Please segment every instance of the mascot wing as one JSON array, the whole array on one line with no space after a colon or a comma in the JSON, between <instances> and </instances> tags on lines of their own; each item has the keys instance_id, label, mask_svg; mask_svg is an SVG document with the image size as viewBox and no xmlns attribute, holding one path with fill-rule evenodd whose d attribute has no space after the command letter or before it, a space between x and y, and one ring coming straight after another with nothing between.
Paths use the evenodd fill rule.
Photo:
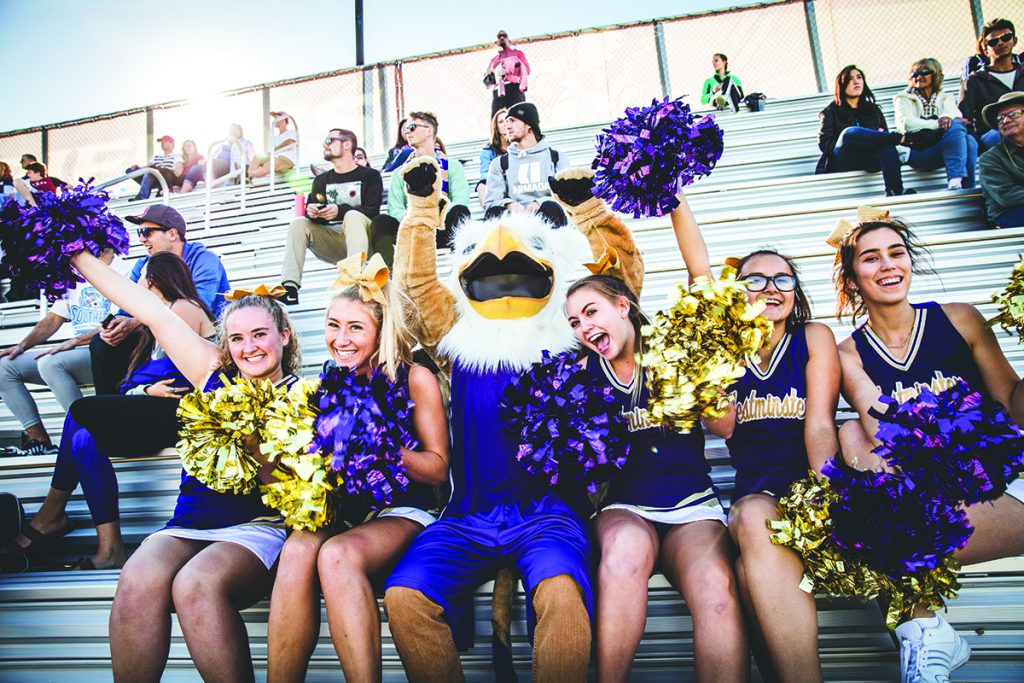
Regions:
<instances>
[{"instance_id":1,"label":"mascot wing","mask_svg":"<svg viewBox=\"0 0 1024 683\"><path fill-rule=\"evenodd\" d=\"M412 301L414 308L409 317L413 334L444 371L450 370L450 365L435 353L436 346L455 324L457 315L455 298L438 278L435 232L442 227L443 214L440 171L435 160L428 157L421 157L406 165L401 172L407 183L408 209L399 228L394 259L395 279L398 286Z\"/></svg>"}]
</instances>

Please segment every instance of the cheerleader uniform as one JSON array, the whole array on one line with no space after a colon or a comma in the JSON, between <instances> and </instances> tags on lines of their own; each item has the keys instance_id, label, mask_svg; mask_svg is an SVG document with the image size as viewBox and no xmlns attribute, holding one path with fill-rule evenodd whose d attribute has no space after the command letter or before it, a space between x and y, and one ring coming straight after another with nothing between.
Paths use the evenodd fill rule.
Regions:
<instances>
[{"instance_id":1,"label":"cheerleader uniform","mask_svg":"<svg viewBox=\"0 0 1024 683\"><path fill-rule=\"evenodd\" d=\"M173 516L164 528L149 537L162 535L206 541L229 541L243 546L252 552L270 569L276 561L285 540L286 532L280 514L264 505L258 490L245 494L216 492L183 470L179 492ZM223 386L220 372L214 372L204 388L204 392L213 391ZM277 385L291 385L299 378L289 373Z\"/></svg>"},{"instance_id":2,"label":"cheerleader uniform","mask_svg":"<svg viewBox=\"0 0 1024 683\"><path fill-rule=\"evenodd\" d=\"M947 389L961 380L990 399L979 369L974 360L970 347L946 316L940 305L934 302L914 304L915 318L906 346L908 352L903 360L896 359L866 322L853 332L852 337L866 373L875 383L880 393L901 402L917 396L924 387L936 394ZM1018 478L1009 484L1006 492L1024 503L1024 480Z\"/></svg>"},{"instance_id":3,"label":"cheerleader uniform","mask_svg":"<svg viewBox=\"0 0 1024 683\"><path fill-rule=\"evenodd\" d=\"M705 520L714 520L726 524L726 516L710 477L710 469L704 455L704 436L698 425L687 435L651 425L647 418L648 388L640 373L636 373L630 383L624 384L618 379L609 362L599 354L588 350L586 367L590 374L613 389L623 414L628 419L630 434L630 450L628 462L611 481L601 510L625 509L657 524L676 525Z\"/></svg>"},{"instance_id":4,"label":"cheerleader uniform","mask_svg":"<svg viewBox=\"0 0 1024 683\"><path fill-rule=\"evenodd\" d=\"M732 502L752 493L765 493L777 498L785 494L792 483L806 476L809 467L805 441L805 415L807 388L806 367L809 357L805 327L801 327L794 331L785 333L772 353L767 370L761 372L756 355L749 359L745 373L729 389L735 405L736 419L733 435L727 442L732 464L736 472Z\"/></svg>"}]
</instances>

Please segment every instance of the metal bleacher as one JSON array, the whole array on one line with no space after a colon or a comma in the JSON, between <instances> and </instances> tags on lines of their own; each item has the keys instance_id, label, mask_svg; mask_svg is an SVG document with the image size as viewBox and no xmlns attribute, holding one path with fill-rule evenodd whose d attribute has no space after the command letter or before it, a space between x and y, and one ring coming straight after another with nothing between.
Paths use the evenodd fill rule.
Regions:
<instances>
[{"instance_id":1,"label":"metal bleacher","mask_svg":"<svg viewBox=\"0 0 1024 683\"><path fill-rule=\"evenodd\" d=\"M978 190L946 191L943 171L921 173L904 166L904 182L919 194L885 199L879 174L847 173L815 176L817 113L828 102L825 94L769 102L766 112L717 115L725 134L726 153L712 176L697 182L687 193L705 233L713 264L767 243L795 257L818 320L830 325L841 340L851 329L833 318L834 295L830 279L834 254L823 241L839 217L851 217L863 202L881 206L910 221L933 254L936 274L917 277L914 300L967 301L992 315L991 293L1000 288L1021 251L1024 227L996 229L987 227ZM74 572L44 571L64 560L92 552L95 540L84 501L76 495L68 510L82 525L58 549L40 559L42 571L0 577L0 680L43 681L71 673L79 680L110 680L107 618L118 575L116 571ZM236 188L216 189L209 232L203 231L202 193L171 198L190 223L189 239L200 240L220 255L235 286L277 281L294 193L309 184L308 176L297 175L270 192L265 184L250 190L245 213L240 212ZM1024 557L964 568L960 598L951 604L947 619L969 640L976 655L954 676L956 681L1024 681ZM891 681L898 678L898 654L886 630L877 604L819 598L820 644L826 681ZM659 574L651 579L647 628L632 675L636 681L693 680L691 623L684 602ZM123 532L131 548L166 520L174 503L179 467L173 452L158 456L114 462L119 478ZM645 255L647 271L642 303L648 311L663 306L674 283L685 276L668 218L628 220ZM327 355L322 342L322 309L334 267L308 257L300 305L291 310L303 343L306 374L314 374ZM37 457L0 460L4 489L16 493L33 513L46 493L54 459ZM575 164L588 164L593 155L593 141L602 124L595 123L552 131L546 138ZM19 341L41 313L37 302L0 304L0 347ZM265 673L267 601L245 611L258 677ZM309 680L338 679L341 674L325 623L310 667ZM197 679L176 623L165 681ZM728 496L733 476L723 441L709 437L707 454L717 483ZM527 681L530 666L522 594L516 605L514 656L520 676ZM480 139L449 145L449 156L464 163L471 189L478 178ZM489 681L489 649L480 645L463 657L468 679ZM35 393L48 430L57 435L64 415L49 392L41 389ZM476 597L478 643L490 642L489 589L486 585ZM385 624L384 629L385 680L405 680ZM1011 335L999 334L1000 343L1018 373L1024 370L1024 352ZM145 204L113 200L111 209L122 217L141 210ZM875 91L890 121L895 86ZM6 407L0 405L0 429L19 429ZM451 257L441 254L438 266L447 273ZM129 258L140 256L140 246L133 245ZM483 214L473 197L474 217Z\"/></svg>"}]
</instances>

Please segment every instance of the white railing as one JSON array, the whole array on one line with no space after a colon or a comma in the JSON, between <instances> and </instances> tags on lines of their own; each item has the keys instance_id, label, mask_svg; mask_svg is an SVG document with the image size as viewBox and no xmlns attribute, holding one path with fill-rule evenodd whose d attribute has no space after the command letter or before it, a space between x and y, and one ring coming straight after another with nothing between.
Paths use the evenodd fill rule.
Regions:
<instances>
[{"instance_id":1,"label":"white railing","mask_svg":"<svg viewBox=\"0 0 1024 683\"><path fill-rule=\"evenodd\" d=\"M225 183L237 174L240 187L240 212L244 214L246 210L246 172L247 168L245 151L239 141L231 138L226 138L214 142L209 145L205 161L205 171L204 176L205 188L204 233L208 233L210 229L210 220L212 196L212 188L215 183L219 185ZM232 148L238 151L238 156L241 161L236 168L230 169L227 174L219 178L213 179L213 155L214 149L226 143L230 144Z\"/></svg>"},{"instance_id":2,"label":"white railing","mask_svg":"<svg viewBox=\"0 0 1024 683\"><path fill-rule=\"evenodd\" d=\"M299 154L300 144L298 124L294 118L284 111L279 111L277 115L273 117L271 124L272 131L279 120L286 119L290 119L292 123L295 135L294 150L295 161L294 168L297 172L299 165ZM276 147L273 134L269 143L269 160L268 160L270 172L270 191L272 194L275 190L276 164L275 166L276 151Z\"/></svg>"},{"instance_id":3,"label":"white railing","mask_svg":"<svg viewBox=\"0 0 1024 683\"><path fill-rule=\"evenodd\" d=\"M101 183L95 188L100 190L117 185L123 182L149 174L155 176L160 184L162 195L162 204L169 204L170 192L169 188L163 175L156 169L148 166L142 167Z\"/></svg>"}]
</instances>

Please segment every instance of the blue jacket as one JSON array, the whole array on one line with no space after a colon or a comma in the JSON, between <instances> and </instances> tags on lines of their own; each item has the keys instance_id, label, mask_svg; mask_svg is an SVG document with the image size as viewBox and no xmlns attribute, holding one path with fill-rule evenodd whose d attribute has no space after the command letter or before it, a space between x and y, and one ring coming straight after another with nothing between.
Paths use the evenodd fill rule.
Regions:
<instances>
[{"instance_id":1,"label":"blue jacket","mask_svg":"<svg viewBox=\"0 0 1024 683\"><path fill-rule=\"evenodd\" d=\"M194 284L200 299L217 318L226 304L224 294L231 290L226 271L219 257L199 242L186 241L182 257L192 273ZM147 256L137 261L130 275L130 280L138 283L142 270L150 258Z\"/></svg>"}]
</instances>

